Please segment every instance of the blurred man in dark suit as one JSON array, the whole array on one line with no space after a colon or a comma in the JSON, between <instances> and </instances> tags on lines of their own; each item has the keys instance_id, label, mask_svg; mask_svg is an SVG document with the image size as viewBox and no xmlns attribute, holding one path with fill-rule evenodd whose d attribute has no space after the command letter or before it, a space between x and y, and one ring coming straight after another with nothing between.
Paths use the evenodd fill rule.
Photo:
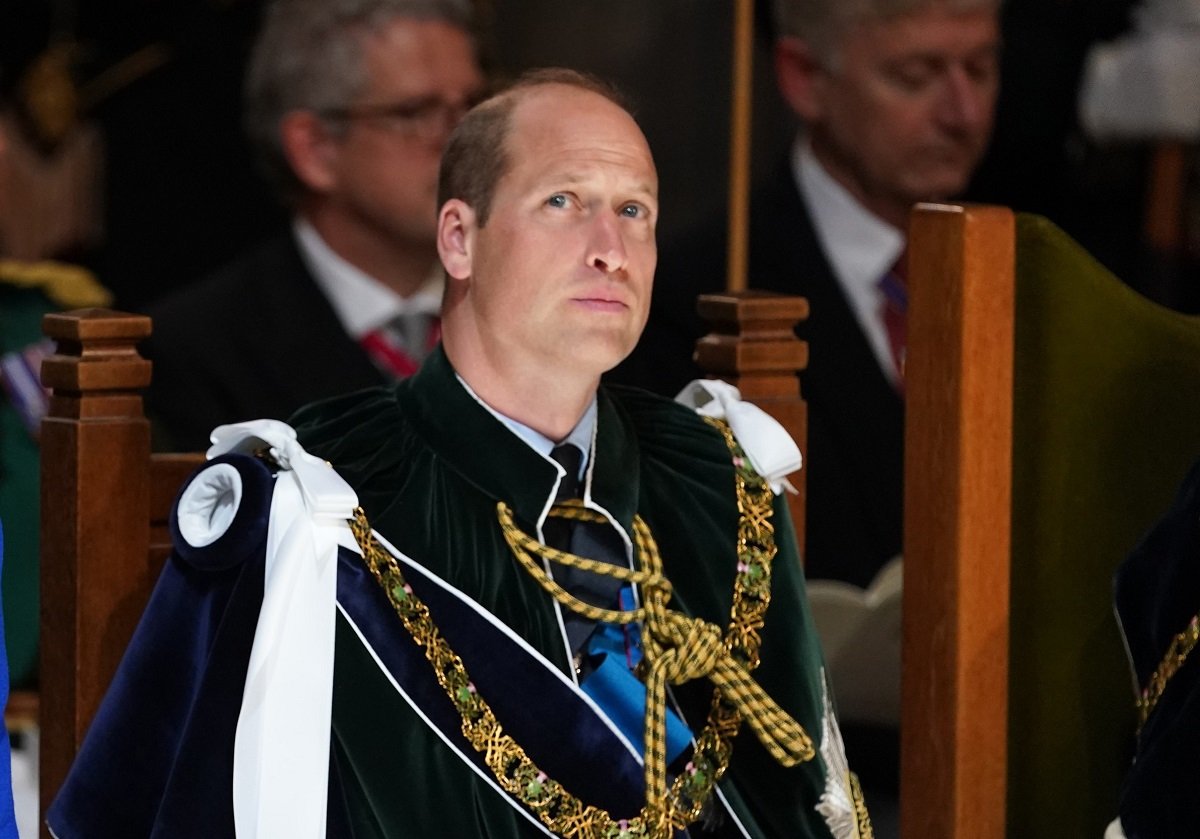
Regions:
<instances>
[{"instance_id":1,"label":"blurred man in dark suit","mask_svg":"<svg viewBox=\"0 0 1200 839\"><path fill-rule=\"evenodd\" d=\"M809 407L806 561L809 576L837 578L866 587L883 565L900 552L903 425L904 280L902 268L908 214L913 202L950 197L962 190L988 144L998 83L998 0L776 0L775 72L781 94L803 124L788 160L751 201L750 287L803 295L811 302L811 315L798 332L810 345L810 364L801 381ZM723 228L714 224L662 257L649 328L636 353L613 377L669 393L700 372L690 363L691 347L704 330L694 312L695 295L724 288Z\"/></svg>"},{"instance_id":2,"label":"blurred man in dark suit","mask_svg":"<svg viewBox=\"0 0 1200 839\"><path fill-rule=\"evenodd\" d=\"M151 308L156 330L146 349L156 366L148 407L158 426L159 446L205 448L213 426L252 417L285 416L308 401L406 376L414 371L438 337L442 276L434 244L437 166L446 137L484 90L468 0L279 0L268 8L246 80L246 126L264 165L293 214L292 229L192 287Z\"/></svg>"}]
</instances>

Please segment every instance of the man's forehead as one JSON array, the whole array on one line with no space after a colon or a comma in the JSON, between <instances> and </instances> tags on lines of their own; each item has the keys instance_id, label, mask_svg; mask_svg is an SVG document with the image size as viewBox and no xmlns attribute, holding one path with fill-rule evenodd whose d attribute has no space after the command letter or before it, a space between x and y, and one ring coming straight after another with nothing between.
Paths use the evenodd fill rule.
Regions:
<instances>
[{"instance_id":1,"label":"man's forehead","mask_svg":"<svg viewBox=\"0 0 1200 839\"><path fill-rule=\"evenodd\" d=\"M575 139L585 144L592 136L597 140L644 148L649 156L648 144L640 127L627 111L607 97L585 88L558 83L550 83L521 91L512 113L509 136L529 141L561 142L568 139Z\"/></svg>"},{"instance_id":2,"label":"man's forehead","mask_svg":"<svg viewBox=\"0 0 1200 839\"><path fill-rule=\"evenodd\" d=\"M613 155L606 158L568 156L531 170L531 177L525 182L532 188L541 187L559 189L566 189L608 182L619 188L625 198L656 202L658 197L658 178L650 158L635 162L628 155Z\"/></svg>"},{"instance_id":3,"label":"man's forehead","mask_svg":"<svg viewBox=\"0 0 1200 839\"><path fill-rule=\"evenodd\" d=\"M863 19L844 33L841 42L843 52L866 51L876 60L886 59L886 54L941 52L964 54L996 48L999 42L999 21L994 9L986 5L963 9L945 4L933 3L917 7L905 14Z\"/></svg>"},{"instance_id":4,"label":"man's forehead","mask_svg":"<svg viewBox=\"0 0 1200 839\"><path fill-rule=\"evenodd\" d=\"M540 115L534 113L526 121L514 120L514 130L510 133L508 147L510 169L523 168L531 180L541 183L556 182L566 185L604 178L619 177L627 189L638 189L650 197L657 196L657 171L645 138L632 120L622 121L615 116L601 115L581 121L549 107Z\"/></svg>"},{"instance_id":5,"label":"man's forehead","mask_svg":"<svg viewBox=\"0 0 1200 839\"><path fill-rule=\"evenodd\" d=\"M478 61L477 50L472 34L455 23L436 18L398 16L390 19L382 28L365 33L365 56L368 86L382 84L412 95L418 95L465 87L475 90L482 88L484 81Z\"/></svg>"},{"instance_id":6,"label":"man's forehead","mask_svg":"<svg viewBox=\"0 0 1200 839\"><path fill-rule=\"evenodd\" d=\"M931 12L951 14L959 14L983 12L998 15L1000 7L1000 0L860 0L856 2L844 0L839 10L842 23L850 23L873 20L884 20Z\"/></svg>"},{"instance_id":7,"label":"man's forehead","mask_svg":"<svg viewBox=\"0 0 1200 839\"><path fill-rule=\"evenodd\" d=\"M986 0L926 0L922 2L897 3L877 5L869 4L841 17L837 30L841 38L863 30L885 28L933 19L948 21L976 22L988 20L999 23L999 3Z\"/></svg>"}]
</instances>

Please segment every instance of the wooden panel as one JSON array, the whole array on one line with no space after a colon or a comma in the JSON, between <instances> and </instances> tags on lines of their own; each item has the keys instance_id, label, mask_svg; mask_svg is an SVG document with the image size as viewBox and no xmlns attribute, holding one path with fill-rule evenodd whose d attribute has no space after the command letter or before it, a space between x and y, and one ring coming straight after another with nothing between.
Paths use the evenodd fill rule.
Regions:
<instances>
[{"instance_id":1,"label":"wooden panel","mask_svg":"<svg viewBox=\"0 0 1200 839\"><path fill-rule=\"evenodd\" d=\"M1010 537L1014 246L1013 214L1004 208L921 205L914 210L910 235L905 467L905 566L903 616L901 834L904 839L1003 839L1005 831L1008 631Z\"/></svg>"}]
</instances>

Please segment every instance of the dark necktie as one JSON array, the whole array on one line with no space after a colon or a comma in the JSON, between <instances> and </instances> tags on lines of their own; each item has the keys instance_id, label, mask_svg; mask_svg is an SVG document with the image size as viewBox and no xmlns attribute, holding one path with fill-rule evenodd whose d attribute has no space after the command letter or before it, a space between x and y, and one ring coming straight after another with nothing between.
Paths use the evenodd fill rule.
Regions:
<instances>
[{"instance_id":1,"label":"dark necktie","mask_svg":"<svg viewBox=\"0 0 1200 839\"><path fill-rule=\"evenodd\" d=\"M546 545L584 557L624 565L624 545L619 536L611 527L600 523L577 522L549 515L542 528ZM590 604L607 608L614 608L621 585L619 580L568 567L555 567L554 576L561 586L574 596ZM579 475L582 453L579 448L571 444L560 444L553 449L550 456L566 470L556 494L555 503L581 498ZM593 630L595 623L568 610L564 615L568 637L573 653L578 653Z\"/></svg>"},{"instance_id":2,"label":"dark necktie","mask_svg":"<svg viewBox=\"0 0 1200 839\"><path fill-rule=\"evenodd\" d=\"M571 610L563 609L564 626L581 686L634 743L641 742L646 690L632 672L641 657L640 632L638 626L597 623ZM551 516L542 524L545 544L579 556L623 566L626 558L624 542L613 527L597 522L573 521ZM632 587L615 578L570 567L555 566L555 580L575 598L601 608L629 610L635 607ZM579 470L583 455L575 445L563 444L552 449L551 458L566 470L556 494L556 504L580 497ZM673 760L682 753L691 739L691 733L674 711L667 709L668 759Z\"/></svg>"},{"instance_id":3,"label":"dark necktie","mask_svg":"<svg viewBox=\"0 0 1200 839\"><path fill-rule=\"evenodd\" d=\"M583 453L573 444L561 444L554 447L549 457L565 469L565 473L556 491L555 502L559 503L580 497L580 484L578 475ZM571 520L550 516L544 522L543 531L546 545L564 551L569 551L572 526Z\"/></svg>"}]
</instances>

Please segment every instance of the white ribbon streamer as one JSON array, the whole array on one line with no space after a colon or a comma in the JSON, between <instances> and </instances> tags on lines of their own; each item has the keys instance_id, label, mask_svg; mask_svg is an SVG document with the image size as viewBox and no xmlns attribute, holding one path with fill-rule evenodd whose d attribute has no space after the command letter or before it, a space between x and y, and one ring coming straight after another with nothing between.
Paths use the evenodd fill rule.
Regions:
<instances>
[{"instance_id":1,"label":"white ribbon streamer","mask_svg":"<svg viewBox=\"0 0 1200 839\"><path fill-rule=\"evenodd\" d=\"M233 799L235 834L239 839L321 839L325 837L332 696L338 542L346 543L347 522L357 504L356 494L329 465L302 450L291 427L271 419L218 427L213 433L209 459L230 452L249 453L266 447L282 470L276 477L268 527L263 601L251 652L234 746ZM208 491L209 497L229 499L229 492Z\"/></svg>"},{"instance_id":2,"label":"white ribbon streamer","mask_svg":"<svg viewBox=\"0 0 1200 839\"><path fill-rule=\"evenodd\" d=\"M695 410L700 415L725 420L756 472L764 478L777 496L782 490L797 493L785 476L801 468L802 456L795 442L781 424L756 405L742 400L737 388L725 382L714 379L693 380L676 396L675 401Z\"/></svg>"}]
</instances>

